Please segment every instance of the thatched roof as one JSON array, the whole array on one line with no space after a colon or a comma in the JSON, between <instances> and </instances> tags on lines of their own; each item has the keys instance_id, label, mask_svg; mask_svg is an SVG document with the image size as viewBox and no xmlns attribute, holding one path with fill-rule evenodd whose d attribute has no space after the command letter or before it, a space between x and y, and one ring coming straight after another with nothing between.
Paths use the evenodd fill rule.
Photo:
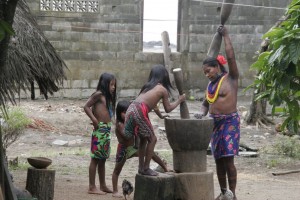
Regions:
<instances>
[{"instance_id":1,"label":"thatched roof","mask_svg":"<svg viewBox=\"0 0 300 200\"><path fill-rule=\"evenodd\" d=\"M26 90L30 89L30 81L34 80L38 83L39 87L43 92L43 88L47 88L47 91L52 94L58 90L58 86L63 84L63 81L66 77L64 71L67 67L57 53L54 48L44 35L42 31L40 30L36 21L31 14L29 8L24 0L19 0L17 6L14 19L13 28L16 34L11 38L8 51L7 63L4 70L1 70L1 75L0 80L2 83L0 89L0 103L9 98L13 99L13 95L19 91L19 89Z\"/></svg>"}]
</instances>

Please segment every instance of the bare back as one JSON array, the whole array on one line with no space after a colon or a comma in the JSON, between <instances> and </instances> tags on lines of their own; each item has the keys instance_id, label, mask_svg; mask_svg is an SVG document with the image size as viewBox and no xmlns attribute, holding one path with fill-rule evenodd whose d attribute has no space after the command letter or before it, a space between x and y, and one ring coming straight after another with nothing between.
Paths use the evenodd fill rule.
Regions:
<instances>
[{"instance_id":1,"label":"bare back","mask_svg":"<svg viewBox=\"0 0 300 200\"><path fill-rule=\"evenodd\" d=\"M175 102L171 103L169 101L169 95L167 89L160 84L157 84L154 88L150 90L145 93L141 93L136 99L135 101L142 103L144 103L149 106L149 111L151 111L158 103L161 99L165 110L168 114L170 112L178 106L181 102L185 100L185 97L182 97Z\"/></svg>"}]
</instances>

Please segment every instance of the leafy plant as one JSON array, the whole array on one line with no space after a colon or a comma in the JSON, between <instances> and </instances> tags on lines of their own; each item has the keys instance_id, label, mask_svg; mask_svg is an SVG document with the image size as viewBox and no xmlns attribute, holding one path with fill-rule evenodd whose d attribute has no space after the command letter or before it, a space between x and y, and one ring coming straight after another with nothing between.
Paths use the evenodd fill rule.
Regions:
<instances>
[{"instance_id":1,"label":"leafy plant","mask_svg":"<svg viewBox=\"0 0 300 200\"><path fill-rule=\"evenodd\" d=\"M300 5L300 0L293 0L289 6L285 15L287 19L278 26L271 29L263 35L263 39L269 40L269 46L267 51L260 53L256 62L251 65L251 69L255 69L260 72L253 84L248 87L260 88L264 86L265 90L256 95L256 100L262 99L266 99L272 107L272 114L276 112L276 107L281 106L284 113L287 116L282 125L282 129L286 128L290 131L297 133L299 129L300 111L299 101L300 99L300 11L299 13Z\"/></svg>"},{"instance_id":2,"label":"leafy plant","mask_svg":"<svg viewBox=\"0 0 300 200\"><path fill-rule=\"evenodd\" d=\"M0 124L2 132L2 137L4 153L8 146L10 145L17 140L24 131L25 127L31 123L31 121L25 114L21 108L16 106L11 106L13 107L4 107L6 108L0 107L0 120Z\"/></svg>"},{"instance_id":3,"label":"leafy plant","mask_svg":"<svg viewBox=\"0 0 300 200\"><path fill-rule=\"evenodd\" d=\"M300 141L298 136L291 137L285 136L284 136L278 140L274 145L274 149L276 152L276 153L287 156L293 158L300 159Z\"/></svg>"},{"instance_id":4,"label":"leafy plant","mask_svg":"<svg viewBox=\"0 0 300 200\"><path fill-rule=\"evenodd\" d=\"M5 36L7 32L9 35L13 35L15 34L13 29L12 28L8 23L1 19L0 20L0 42Z\"/></svg>"}]
</instances>

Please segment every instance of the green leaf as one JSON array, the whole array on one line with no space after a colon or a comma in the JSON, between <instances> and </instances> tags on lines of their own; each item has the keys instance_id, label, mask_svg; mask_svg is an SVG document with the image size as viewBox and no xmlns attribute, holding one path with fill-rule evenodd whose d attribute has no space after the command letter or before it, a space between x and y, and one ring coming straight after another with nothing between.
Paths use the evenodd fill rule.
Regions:
<instances>
[{"instance_id":1,"label":"green leaf","mask_svg":"<svg viewBox=\"0 0 300 200\"><path fill-rule=\"evenodd\" d=\"M257 101L261 99L266 98L270 95L270 92L268 91L264 91L266 92L262 92L256 95L255 101Z\"/></svg>"},{"instance_id":2,"label":"green leaf","mask_svg":"<svg viewBox=\"0 0 300 200\"><path fill-rule=\"evenodd\" d=\"M283 113L285 109L282 107L275 107L274 112L277 113Z\"/></svg>"},{"instance_id":3,"label":"green leaf","mask_svg":"<svg viewBox=\"0 0 300 200\"><path fill-rule=\"evenodd\" d=\"M295 10L299 10L300 9L300 5L294 4L296 5L291 6L289 10L288 9L288 14L289 14L295 11ZM298 3L299 3L299 2L298 1Z\"/></svg>"},{"instance_id":4,"label":"green leaf","mask_svg":"<svg viewBox=\"0 0 300 200\"><path fill-rule=\"evenodd\" d=\"M279 28L272 28L272 29L265 34L264 34L262 38L264 39L267 38L273 39L275 36L275 38L279 38L283 36L285 32L283 29Z\"/></svg>"},{"instance_id":5,"label":"green leaf","mask_svg":"<svg viewBox=\"0 0 300 200\"><path fill-rule=\"evenodd\" d=\"M283 44L281 47L280 45L280 49L279 47L275 52L275 53L272 54L269 58L268 63L269 65L273 65L273 63L274 63L276 59L280 59L281 56L282 58L282 52L285 47Z\"/></svg>"},{"instance_id":6,"label":"green leaf","mask_svg":"<svg viewBox=\"0 0 300 200\"><path fill-rule=\"evenodd\" d=\"M2 27L8 34L12 35L16 34L15 33L13 29L12 26L3 20L0 19L0 27Z\"/></svg>"},{"instance_id":7,"label":"green leaf","mask_svg":"<svg viewBox=\"0 0 300 200\"><path fill-rule=\"evenodd\" d=\"M300 42L299 40L295 40L291 43L290 44L288 48L289 54L293 63L296 64L297 64L298 60L299 60L300 52Z\"/></svg>"},{"instance_id":8,"label":"green leaf","mask_svg":"<svg viewBox=\"0 0 300 200\"><path fill-rule=\"evenodd\" d=\"M262 69L263 66L264 68L265 62L263 61L259 60L257 61L250 66L251 69L255 69L260 70Z\"/></svg>"},{"instance_id":9,"label":"green leaf","mask_svg":"<svg viewBox=\"0 0 300 200\"><path fill-rule=\"evenodd\" d=\"M296 97L300 97L300 91L296 92L294 96Z\"/></svg>"}]
</instances>

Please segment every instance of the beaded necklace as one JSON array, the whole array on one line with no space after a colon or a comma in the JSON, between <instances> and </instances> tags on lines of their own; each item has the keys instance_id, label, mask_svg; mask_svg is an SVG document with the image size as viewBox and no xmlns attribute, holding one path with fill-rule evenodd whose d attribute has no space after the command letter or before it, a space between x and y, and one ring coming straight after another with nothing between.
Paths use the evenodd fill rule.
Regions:
<instances>
[{"instance_id":1,"label":"beaded necklace","mask_svg":"<svg viewBox=\"0 0 300 200\"><path fill-rule=\"evenodd\" d=\"M226 73L222 73L216 80L210 82L208 85L206 92L206 100L207 100L209 104L211 104L215 102L218 96L219 90L223 81L225 77Z\"/></svg>"}]
</instances>

